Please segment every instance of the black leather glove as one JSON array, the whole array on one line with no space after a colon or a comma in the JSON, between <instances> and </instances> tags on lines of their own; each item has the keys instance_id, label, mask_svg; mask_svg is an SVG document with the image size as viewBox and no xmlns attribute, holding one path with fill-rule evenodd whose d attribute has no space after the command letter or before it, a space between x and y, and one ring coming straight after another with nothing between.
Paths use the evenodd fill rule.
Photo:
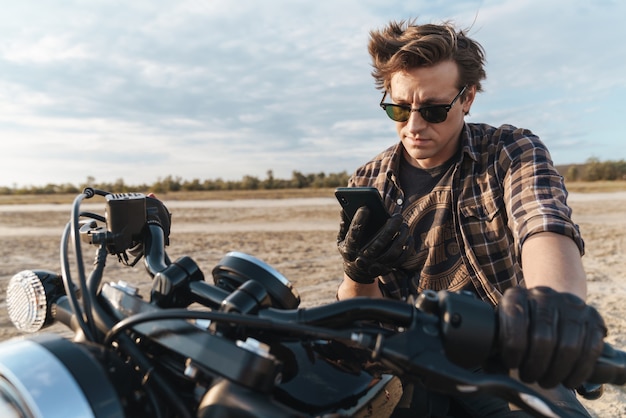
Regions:
<instances>
[{"instance_id":1,"label":"black leather glove","mask_svg":"<svg viewBox=\"0 0 626 418\"><path fill-rule=\"evenodd\" d=\"M604 338L607 332L603 319L595 309L573 294L557 292L547 287L537 287L529 290L519 287L506 290L498 307L499 325L499 337L502 359L506 367L519 369L520 379L527 383L538 382L542 387L550 388L562 383L567 387L574 388L580 385L591 375L595 363L602 351Z\"/></svg>"},{"instance_id":2,"label":"black leather glove","mask_svg":"<svg viewBox=\"0 0 626 418\"><path fill-rule=\"evenodd\" d=\"M385 225L366 243L363 235L364 227L367 223L370 210L366 207L361 207L356 212L351 223L343 213L337 240L339 251L344 261L344 272L354 281L365 284L373 283L375 278L388 273L402 264L413 249L413 240L409 233L408 227L400 214L395 214L388 219Z\"/></svg>"}]
</instances>

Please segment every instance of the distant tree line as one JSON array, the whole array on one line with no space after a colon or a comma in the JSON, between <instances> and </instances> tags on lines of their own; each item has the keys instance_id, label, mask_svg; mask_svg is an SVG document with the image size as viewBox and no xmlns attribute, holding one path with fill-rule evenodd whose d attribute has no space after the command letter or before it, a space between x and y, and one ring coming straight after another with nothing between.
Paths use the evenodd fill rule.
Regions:
<instances>
[{"instance_id":1,"label":"distant tree line","mask_svg":"<svg viewBox=\"0 0 626 418\"><path fill-rule=\"evenodd\" d=\"M589 158L584 164L559 167L560 173L565 177L566 181L601 181L626 180L626 161L622 159L618 161L605 161L603 162L596 158Z\"/></svg>"},{"instance_id":2,"label":"distant tree line","mask_svg":"<svg viewBox=\"0 0 626 418\"><path fill-rule=\"evenodd\" d=\"M198 179L184 180L180 177L169 176L158 179L154 184L141 184L131 185L126 183L122 178L111 183L105 182L96 182L95 178L89 176L83 184L48 184L44 186L12 187L0 186L0 195L78 193L88 186L117 193L136 192L147 192L161 193L181 191L211 191L272 189L309 188L333 188L347 185L349 174L345 172L326 174L322 172L314 174L304 174L298 171L293 171L290 179L280 179L275 177L272 170L268 170L264 179L249 175L245 175L241 180L235 181L218 178L202 180ZM601 161L596 158L590 158L583 164L577 164L558 166L558 171L565 177L566 181L597 181L626 180L626 161L622 159L618 161Z\"/></svg>"},{"instance_id":3,"label":"distant tree line","mask_svg":"<svg viewBox=\"0 0 626 418\"><path fill-rule=\"evenodd\" d=\"M70 184L48 184L44 186L14 187L0 187L0 195L37 194L47 194L66 193L75 194L80 192L87 186L116 193L141 192L147 192L161 193L183 191L211 191L273 189L328 188L338 187L347 185L349 177L347 172L328 174L323 173L311 174L304 174L298 171L293 171L290 179L281 179L274 177L273 170L268 170L266 178L262 179L254 176L246 175L239 181L232 181L220 179L204 180L197 179L189 180L184 180L180 177L168 176L164 178L159 178L154 184L141 184L133 185L127 184L123 179L119 179L112 183L104 182L96 182L95 178L88 177L86 182L78 185Z\"/></svg>"}]
</instances>

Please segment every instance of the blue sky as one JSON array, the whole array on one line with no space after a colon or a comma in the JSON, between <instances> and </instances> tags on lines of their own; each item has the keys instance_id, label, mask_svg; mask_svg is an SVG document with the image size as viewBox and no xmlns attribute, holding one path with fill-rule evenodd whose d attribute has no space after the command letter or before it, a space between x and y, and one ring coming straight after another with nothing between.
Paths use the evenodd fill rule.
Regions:
<instances>
[{"instance_id":1,"label":"blue sky","mask_svg":"<svg viewBox=\"0 0 626 418\"><path fill-rule=\"evenodd\" d=\"M556 164L583 162L592 156L604 160L626 159L626 143L621 125L625 113L626 73L626 2L615 0L580 1L576 0L397 1L349 0L238 0L182 1L160 0L78 0L16 1L0 0L0 187L70 183L78 185L93 176L98 182L122 179L128 184L150 183L169 175L189 180L217 179L238 180L247 174L265 179L268 169L278 178L289 178L294 170L306 173L351 171L397 139L393 124L378 107L380 92L374 88L367 48L368 30L384 26L388 21L417 17L420 23L453 20L486 48L488 77L467 121L498 125L506 123L531 129L547 143Z\"/></svg>"}]
</instances>

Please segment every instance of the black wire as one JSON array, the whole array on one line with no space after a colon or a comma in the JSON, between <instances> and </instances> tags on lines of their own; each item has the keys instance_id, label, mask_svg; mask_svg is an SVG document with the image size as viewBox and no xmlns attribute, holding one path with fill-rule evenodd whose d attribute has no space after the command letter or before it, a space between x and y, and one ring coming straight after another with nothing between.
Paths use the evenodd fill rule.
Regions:
<instances>
[{"instance_id":1,"label":"black wire","mask_svg":"<svg viewBox=\"0 0 626 418\"><path fill-rule=\"evenodd\" d=\"M170 319L184 319L189 320L198 319L230 323L238 325L254 327L256 329L261 329L284 332L306 336L312 338L341 341L348 343L354 341L351 339L352 333L348 331L341 332L313 326L283 322L278 322L273 320L263 319L255 316L211 311L193 311L186 309L167 309L162 311L137 314L129 317L117 323L106 335L103 342L103 346L109 346L118 334L132 327L142 323Z\"/></svg>"},{"instance_id":2,"label":"black wire","mask_svg":"<svg viewBox=\"0 0 626 418\"><path fill-rule=\"evenodd\" d=\"M61 274L67 297L72 311L82 332L87 340L93 341L93 336L90 329L85 322L83 314L75 293L74 286L71 279L69 260L67 254L68 240L71 226L69 222L66 226L62 235L60 247Z\"/></svg>"},{"instance_id":3,"label":"black wire","mask_svg":"<svg viewBox=\"0 0 626 418\"><path fill-rule=\"evenodd\" d=\"M144 388L149 396L150 400L153 404L156 418L163 416L161 413L159 403L154 401L161 399L177 411L177 416L183 418L191 416L185 404L180 398L170 383L156 371L153 364L135 343L135 342L125 335L121 335L118 341L120 351L125 352L133 361L138 369L146 376L150 376L145 383ZM95 295L100 284L103 270L105 266L106 251L104 246L101 246L98 251L98 255L96 263L96 267L89 279L88 288ZM103 335L110 330L114 325L115 321L97 302L92 305L93 311L93 316L97 327Z\"/></svg>"},{"instance_id":4,"label":"black wire","mask_svg":"<svg viewBox=\"0 0 626 418\"><path fill-rule=\"evenodd\" d=\"M169 309L161 311L139 314L129 317L117 323L107 334L104 339L103 346L109 346L117 335L133 326L143 323L168 319L203 319L251 326L257 329L265 329L302 334L310 338L339 341L349 344L354 341L350 338L353 333L331 331L306 325L277 322L252 316L219 312L195 311L184 309ZM143 354L136 355L130 355L135 361L139 361L138 366L145 374L149 372L150 378L154 381L155 387L164 394L182 417L189 416L182 402L176 393L170 386L151 366ZM131 349L136 352L137 348L127 334L119 335L120 349Z\"/></svg>"},{"instance_id":5,"label":"black wire","mask_svg":"<svg viewBox=\"0 0 626 418\"><path fill-rule=\"evenodd\" d=\"M162 396L166 398L166 403L177 411L177 417L184 418L193 418L186 405L181 399L177 392L169 381L160 375L152 363L136 344L126 335L121 335L119 341L121 351L126 352L133 361L138 369L144 374L143 378L146 391L148 392L152 391L157 392ZM151 397L154 402L155 398ZM157 404L154 408L158 408Z\"/></svg>"},{"instance_id":6,"label":"black wire","mask_svg":"<svg viewBox=\"0 0 626 418\"><path fill-rule=\"evenodd\" d=\"M80 212L80 217L84 217L89 218L102 222L106 223L106 218L103 216L102 215L90 212Z\"/></svg>"},{"instance_id":7,"label":"black wire","mask_svg":"<svg viewBox=\"0 0 626 418\"><path fill-rule=\"evenodd\" d=\"M72 208L71 219L71 230L75 255L76 266L80 288L82 292L81 297L87 326L90 327L92 337L91 341L96 341L92 338L95 337L97 331L93 317L92 304L92 296L87 285L86 274L84 264L80 234L80 226L79 221L80 217L79 212L81 201L89 195L83 193L77 196L74 201Z\"/></svg>"},{"instance_id":8,"label":"black wire","mask_svg":"<svg viewBox=\"0 0 626 418\"><path fill-rule=\"evenodd\" d=\"M100 215L85 212L79 213L80 204L83 199L93 197L94 194L103 194L100 190L86 189L84 193L77 196L72 205L71 220L67 223L62 236L60 250L62 277L66 293L72 310L77 320L77 322L86 339L90 341L94 341L97 333L97 328L93 316L93 310L92 295L87 284L86 276L83 259L82 249L79 230L79 217L83 215L99 220L107 221ZM75 293L72 279L68 254L69 240L70 232L72 236L76 260L76 265L82 302L82 310Z\"/></svg>"},{"instance_id":9,"label":"black wire","mask_svg":"<svg viewBox=\"0 0 626 418\"><path fill-rule=\"evenodd\" d=\"M155 400L159 398L154 393L157 392L166 398L169 403L181 418L192 418L192 415L169 382L157 373L150 361L127 335L123 335L119 340L120 348L132 358L138 368L144 373L152 371L145 387L158 416L163 416ZM71 308L81 329L88 340L95 341L88 326L84 321L82 313L74 292L70 291L72 283L70 274L69 259L67 251L70 228L74 227L73 233L79 232L78 221L78 203L84 198L90 198L96 195L106 196L111 193L91 188L86 188L82 195L76 198L72 214L72 222L67 224L62 238L61 249L61 263L63 272L62 277ZM88 302L83 306L85 310L89 309L89 317L95 333L98 325L94 319L94 314L102 324L101 331L110 330L112 326L112 319L102 311L97 303L91 303L91 297L95 298L101 279L104 267L105 247L101 246L98 252L95 269L87 284L83 268L80 274L83 300ZM78 263L82 267L82 254L79 235L75 235L76 256ZM82 212L86 216L105 221L100 215Z\"/></svg>"}]
</instances>

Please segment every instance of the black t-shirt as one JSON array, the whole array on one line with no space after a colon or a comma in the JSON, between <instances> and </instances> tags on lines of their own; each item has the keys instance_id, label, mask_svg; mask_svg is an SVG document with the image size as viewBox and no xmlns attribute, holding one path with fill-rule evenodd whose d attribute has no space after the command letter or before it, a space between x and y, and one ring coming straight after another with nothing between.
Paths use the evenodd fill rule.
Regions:
<instances>
[{"instance_id":1,"label":"black t-shirt","mask_svg":"<svg viewBox=\"0 0 626 418\"><path fill-rule=\"evenodd\" d=\"M404 263L402 267L410 277L412 285L409 293L416 294L426 289L438 291L444 289L455 291L471 287L470 277L461 257L453 221L451 188L454 163L459 157L455 156L442 165L431 169L423 169L413 166L403 157L400 166L400 184L405 194L405 201L402 214L409 227L414 239L416 253Z\"/></svg>"}]
</instances>

